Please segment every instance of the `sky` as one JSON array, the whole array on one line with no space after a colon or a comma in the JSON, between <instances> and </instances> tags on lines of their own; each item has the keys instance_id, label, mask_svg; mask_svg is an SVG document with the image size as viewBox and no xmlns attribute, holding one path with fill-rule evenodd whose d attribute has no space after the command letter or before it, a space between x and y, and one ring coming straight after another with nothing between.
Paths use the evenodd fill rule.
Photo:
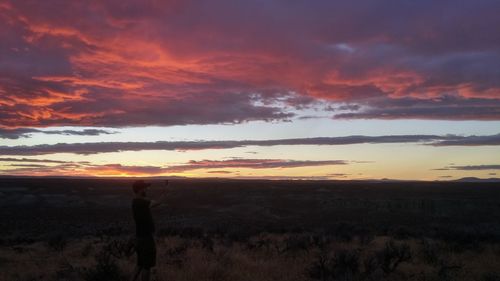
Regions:
<instances>
[{"instance_id":1,"label":"sky","mask_svg":"<svg viewBox=\"0 0 500 281\"><path fill-rule=\"evenodd\" d=\"M299 179L343 179L455 180L465 177L500 178L500 0L442 1L361 0L351 1L317 0L252 0L246 1L224 0L123 0L95 1L46 0L0 0L0 175L49 176L157 176Z\"/></svg>"}]
</instances>

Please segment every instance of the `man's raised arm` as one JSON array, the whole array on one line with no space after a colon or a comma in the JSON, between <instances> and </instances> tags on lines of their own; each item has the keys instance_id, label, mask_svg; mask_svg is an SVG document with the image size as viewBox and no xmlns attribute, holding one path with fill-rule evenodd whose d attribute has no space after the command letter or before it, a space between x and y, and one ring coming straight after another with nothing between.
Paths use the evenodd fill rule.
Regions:
<instances>
[{"instance_id":1,"label":"man's raised arm","mask_svg":"<svg viewBox=\"0 0 500 281\"><path fill-rule=\"evenodd\" d=\"M168 179L167 181L166 179L165 182L164 188L160 196L157 200L151 200L150 208L153 208L165 203L167 196L167 187L169 183Z\"/></svg>"}]
</instances>

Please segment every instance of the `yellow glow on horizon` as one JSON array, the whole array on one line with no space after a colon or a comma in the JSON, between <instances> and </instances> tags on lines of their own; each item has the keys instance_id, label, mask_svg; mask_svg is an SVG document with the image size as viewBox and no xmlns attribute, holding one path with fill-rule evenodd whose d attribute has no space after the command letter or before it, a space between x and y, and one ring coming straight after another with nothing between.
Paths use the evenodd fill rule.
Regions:
<instances>
[{"instance_id":1,"label":"yellow glow on horizon","mask_svg":"<svg viewBox=\"0 0 500 281\"><path fill-rule=\"evenodd\" d=\"M60 154L11 157L13 158L57 160L78 163L85 161L90 162L74 168L58 168L58 164L49 164L38 170L34 167L23 172L22 166L9 166L24 163L8 162L0 162L0 171L5 175L91 176L102 177L145 177L176 176L193 178L200 177L217 177L221 178L242 177L275 178L285 177L300 178L359 179L380 179L384 178L408 180L442 180L466 177L496 177L495 171L487 170L438 170L451 165L473 165L496 164L500 149L495 146L473 147L435 147L417 144L361 144L357 145L321 146L308 146L304 145L290 146L251 147L189 151L128 151L88 155ZM197 161L205 160L220 161L239 159L276 159L302 161L316 161L343 160L349 163L345 165L309 166L289 168L216 168L209 169L204 167L183 172L169 173L148 173L148 169L139 169L143 167L157 167L164 168L186 165L192 160ZM113 169L112 165L122 165L131 171L126 171ZM214 171L223 171L215 174Z\"/></svg>"}]
</instances>

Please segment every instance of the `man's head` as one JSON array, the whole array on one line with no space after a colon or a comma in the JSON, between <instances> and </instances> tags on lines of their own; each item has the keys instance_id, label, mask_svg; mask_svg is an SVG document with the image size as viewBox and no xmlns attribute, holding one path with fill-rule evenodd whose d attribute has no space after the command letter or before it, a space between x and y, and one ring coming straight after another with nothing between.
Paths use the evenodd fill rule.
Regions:
<instances>
[{"instance_id":1,"label":"man's head","mask_svg":"<svg viewBox=\"0 0 500 281\"><path fill-rule=\"evenodd\" d=\"M133 183L133 187L132 187L135 194L143 196L147 195L146 194L146 190L151 184L152 183L148 183L142 180L138 180Z\"/></svg>"}]
</instances>

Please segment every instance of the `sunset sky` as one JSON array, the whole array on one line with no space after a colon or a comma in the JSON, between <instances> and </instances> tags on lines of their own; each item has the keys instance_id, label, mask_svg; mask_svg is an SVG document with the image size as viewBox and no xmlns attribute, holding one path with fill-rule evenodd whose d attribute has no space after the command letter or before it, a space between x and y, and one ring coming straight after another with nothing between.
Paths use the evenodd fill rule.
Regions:
<instances>
[{"instance_id":1,"label":"sunset sky","mask_svg":"<svg viewBox=\"0 0 500 281\"><path fill-rule=\"evenodd\" d=\"M500 178L500 0L441 1L392 1L272 0L253 1L127 0L94 1L46 0L0 0L0 175L105 176L165 176L294 179L382 179L451 180L465 177Z\"/></svg>"}]
</instances>

